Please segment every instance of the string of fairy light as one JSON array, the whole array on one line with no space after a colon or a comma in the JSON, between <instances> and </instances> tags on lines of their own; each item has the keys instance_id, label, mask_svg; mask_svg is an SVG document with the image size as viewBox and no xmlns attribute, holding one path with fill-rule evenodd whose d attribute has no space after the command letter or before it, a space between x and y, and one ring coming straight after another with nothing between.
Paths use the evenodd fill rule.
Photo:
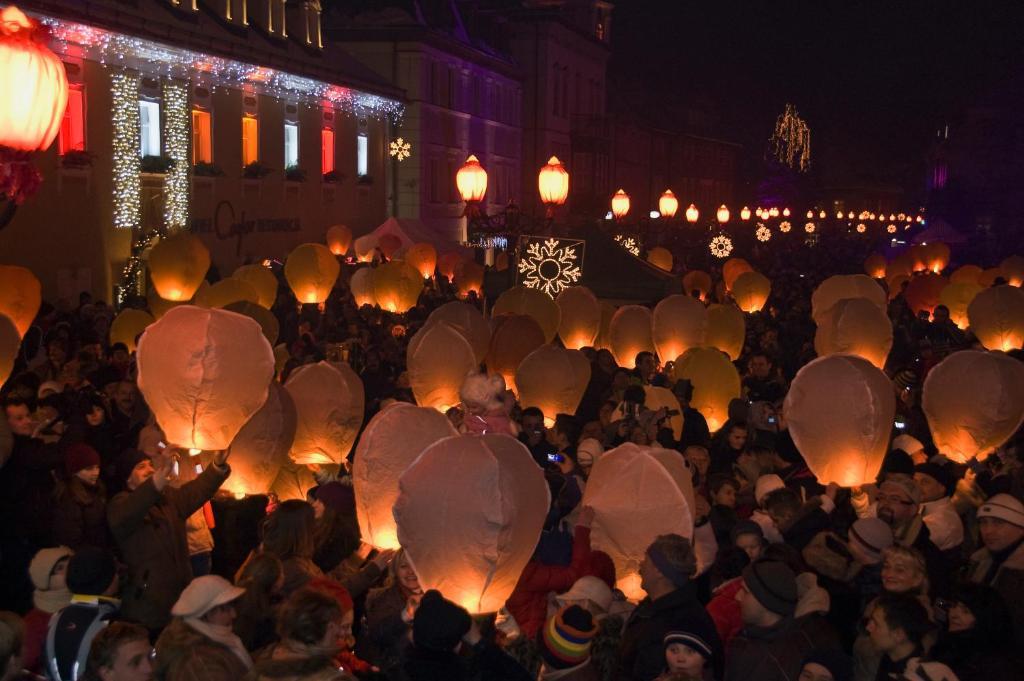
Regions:
<instances>
[{"instance_id":1,"label":"string of fairy light","mask_svg":"<svg viewBox=\"0 0 1024 681\"><path fill-rule=\"evenodd\" d=\"M111 84L112 101L111 110L113 133L112 145L113 167L113 225L120 229L134 229L140 226L141 220L141 158L139 149L140 127L139 94L139 78L135 73L112 73Z\"/></svg>"},{"instance_id":2,"label":"string of fairy light","mask_svg":"<svg viewBox=\"0 0 1024 681\"><path fill-rule=\"evenodd\" d=\"M164 192L165 196L164 218L167 231L175 231L187 228L189 215L190 169L189 151L191 132L190 126L191 118L187 85L180 82L169 81L164 83L163 100L165 111L164 126L165 154L175 162L166 175Z\"/></svg>"}]
</instances>

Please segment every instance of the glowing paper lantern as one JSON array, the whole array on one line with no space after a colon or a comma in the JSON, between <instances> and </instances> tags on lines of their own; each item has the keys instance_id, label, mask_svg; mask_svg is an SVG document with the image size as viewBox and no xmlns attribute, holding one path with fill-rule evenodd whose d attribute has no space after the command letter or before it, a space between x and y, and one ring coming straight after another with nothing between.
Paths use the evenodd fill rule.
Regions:
<instances>
[{"instance_id":1,"label":"glowing paper lantern","mask_svg":"<svg viewBox=\"0 0 1024 681\"><path fill-rule=\"evenodd\" d=\"M418 243L409 247L406 252L404 258L406 262L417 270L424 279L432 278L437 264L437 253L435 248L429 243Z\"/></svg>"},{"instance_id":2,"label":"glowing paper lantern","mask_svg":"<svg viewBox=\"0 0 1024 681\"><path fill-rule=\"evenodd\" d=\"M704 345L706 337L708 324L708 311L699 300L685 295L676 294L668 296L660 301L654 309L651 319L651 329L653 342L659 357L664 361L668 361L682 354L689 348Z\"/></svg>"},{"instance_id":3,"label":"glowing paper lantern","mask_svg":"<svg viewBox=\"0 0 1024 681\"><path fill-rule=\"evenodd\" d=\"M351 450L362 423L364 411L364 387L359 377L347 364L323 362L304 365L292 372L284 386L294 403L297 415L297 427L289 457L297 464L341 464Z\"/></svg>"},{"instance_id":4,"label":"glowing paper lantern","mask_svg":"<svg viewBox=\"0 0 1024 681\"><path fill-rule=\"evenodd\" d=\"M0 11L0 81L3 85L4 96L0 98L0 145L23 151L46 150L59 132L68 99L68 80L62 61L48 47L49 33L14 6L9 6Z\"/></svg>"},{"instance_id":5,"label":"glowing paper lantern","mask_svg":"<svg viewBox=\"0 0 1024 681\"><path fill-rule=\"evenodd\" d=\"M559 307L551 297L539 290L523 286L515 286L502 293L496 301L491 314L497 316L503 314L524 314L533 317L544 332L545 342L550 343L554 338L558 331L561 313Z\"/></svg>"},{"instance_id":6,"label":"glowing paper lantern","mask_svg":"<svg viewBox=\"0 0 1024 681\"><path fill-rule=\"evenodd\" d=\"M674 367L674 379L686 379L690 381L694 389L690 406L698 410L705 418L712 433L718 431L728 419L728 405L731 400L739 397L741 393L741 383L739 375L727 355L714 348L691 348L676 360Z\"/></svg>"},{"instance_id":7,"label":"glowing paper lantern","mask_svg":"<svg viewBox=\"0 0 1024 681\"><path fill-rule=\"evenodd\" d=\"M334 256L344 256L348 251L352 241L352 232L347 226L339 224L331 227L327 230L326 237L326 245Z\"/></svg>"},{"instance_id":8,"label":"glowing paper lantern","mask_svg":"<svg viewBox=\"0 0 1024 681\"><path fill-rule=\"evenodd\" d=\"M865 298L875 303L883 312L887 310L887 294L876 282L866 275L835 275L822 282L812 294L812 316L816 323L825 312L840 300L848 298Z\"/></svg>"},{"instance_id":9,"label":"glowing paper lantern","mask_svg":"<svg viewBox=\"0 0 1024 681\"><path fill-rule=\"evenodd\" d=\"M750 313L760 311L764 306L771 292L771 282L766 276L754 271L741 273L732 284L731 293L738 306L742 311Z\"/></svg>"},{"instance_id":10,"label":"glowing paper lantern","mask_svg":"<svg viewBox=\"0 0 1024 681\"><path fill-rule=\"evenodd\" d=\"M895 412L895 394L891 381L882 371L863 358L850 355L832 355L814 360L800 369L793 381L784 403L785 416L794 442L818 480L824 484L834 482L844 487L852 487L875 481L888 448Z\"/></svg>"},{"instance_id":11,"label":"glowing paper lantern","mask_svg":"<svg viewBox=\"0 0 1024 681\"><path fill-rule=\"evenodd\" d=\"M864 265L864 269L868 276L874 279L885 279L887 263L885 257L879 254L873 254L866 259Z\"/></svg>"},{"instance_id":12,"label":"glowing paper lantern","mask_svg":"<svg viewBox=\"0 0 1024 681\"><path fill-rule=\"evenodd\" d=\"M400 494L393 507L398 537L423 589L438 589L448 598L473 613L494 612L504 606L537 545L550 502L550 492L543 474L524 445L508 435L489 435L448 437L427 448L399 479Z\"/></svg>"},{"instance_id":13,"label":"glowing paper lantern","mask_svg":"<svg viewBox=\"0 0 1024 681\"><path fill-rule=\"evenodd\" d=\"M887 315L872 302L863 298L850 298L840 300L820 317L814 341L817 354L822 357L837 354L849 354L856 355L867 360L880 369L884 368L893 340L892 324Z\"/></svg>"},{"instance_id":14,"label":"glowing paper lantern","mask_svg":"<svg viewBox=\"0 0 1024 681\"><path fill-rule=\"evenodd\" d=\"M552 156L547 163L540 171L538 177L538 185L539 193L542 203L550 207L564 204L568 196L569 184L569 174L557 157Z\"/></svg>"},{"instance_id":15,"label":"glowing paper lantern","mask_svg":"<svg viewBox=\"0 0 1024 681\"><path fill-rule=\"evenodd\" d=\"M281 469L289 460L289 452L297 429L297 415L296 408L288 392L277 383L271 383L266 402L247 422L232 441L230 462L231 474L222 486L223 490L233 494L264 494L270 490Z\"/></svg>"},{"instance_id":16,"label":"glowing paper lantern","mask_svg":"<svg viewBox=\"0 0 1024 681\"><path fill-rule=\"evenodd\" d=\"M696 223L699 218L699 212L695 205L691 203L685 212L686 218L689 223Z\"/></svg>"},{"instance_id":17,"label":"glowing paper lantern","mask_svg":"<svg viewBox=\"0 0 1024 681\"><path fill-rule=\"evenodd\" d=\"M630 369L635 368L635 356L642 351L655 352L655 348L652 330L652 314L649 308L637 305L626 305L617 309L610 322L608 333L608 347L614 356L618 365Z\"/></svg>"},{"instance_id":18,"label":"glowing paper lantern","mask_svg":"<svg viewBox=\"0 0 1024 681\"><path fill-rule=\"evenodd\" d=\"M978 283L984 288L988 288L995 285L996 280L1001 278L1006 280L1006 275L1001 268L996 267L985 269L979 277Z\"/></svg>"},{"instance_id":19,"label":"glowing paper lantern","mask_svg":"<svg viewBox=\"0 0 1024 681\"><path fill-rule=\"evenodd\" d=\"M664 534L677 534L688 538L693 536L694 513L684 492L690 476L679 454L668 450L658 450L627 443L605 453L592 468L582 503L593 508L596 513L591 532L591 548L607 553L615 564L618 588L631 600L638 601L645 596L640 586L639 568L647 549L657 536Z\"/></svg>"},{"instance_id":20,"label":"glowing paper lantern","mask_svg":"<svg viewBox=\"0 0 1024 681\"><path fill-rule=\"evenodd\" d=\"M420 294L423 288L423 280L419 272L413 266L401 261L392 261L381 265L372 270L373 274L374 293L376 302L381 308L390 312L404 313L416 306Z\"/></svg>"},{"instance_id":21,"label":"glowing paper lantern","mask_svg":"<svg viewBox=\"0 0 1024 681\"><path fill-rule=\"evenodd\" d=\"M944 243L934 242L927 245L924 251L925 264L927 269L932 272L938 274L948 266L950 258L950 248Z\"/></svg>"},{"instance_id":22,"label":"glowing paper lantern","mask_svg":"<svg viewBox=\"0 0 1024 681\"><path fill-rule=\"evenodd\" d=\"M886 271L886 279L888 280L897 275L904 275L909 277L914 271L912 262L906 252L887 262Z\"/></svg>"},{"instance_id":23,"label":"glowing paper lantern","mask_svg":"<svg viewBox=\"0 0 1024 681\"><path fill-rule=\"evenodd\" d=\"M2 386L10 376L20 347L21 336L13 321L4 314L0 314L0 386Z\"/></svg>"},{"instance_id":24,"label":"glowing paper lantern","mask_svg":"<svg viewBox=\"0 0 1024 681\"><path fill-rule=\"evenodd\" d=\"M291 353L286 343L280 343L273 348L273 351L275 363L275 377L280 377L282 370L287 362L291 357Z\"/></svg>"},{"instance_id":25,"label":"glowing paper lantern","mask_svg":"<svg viewBox=\"0 0 1024 681\"><path fill-rule=\"evenodd\" d=\"M208 250L198 237L188 232L177 232L162 239L151 249L148 259L148 267L153 284L162 298L173 301L186 301L192 299L198 290L210 266L210 255Z\"/></svg>"},{"instance_id":26,"label":"glowing paper lantern","mask_svg":"<svg viewBox=\"0 0 1024 681\"><path fill-rule=\"evenodd\" d=\"M365 305L376 306L375 285L373 271L369 266L355 271L352 276L349 282L349 287L356 304L359 308Z\"/></svg>"},{"instance_id":27,"label":"glowing paper lantern","mask_svg":"<svg viewBox=\"0 0 1024 681\"><path fill-rule=\"evenodd\" d=\"M468 304L457 301L451 301L437 308L428 316L425 326L439 322L446 322L456 329L469 343L473 350L477 364L484 363L490 344L491 328L487 321L477 309Z\"/></svg>"},{"instance_id":28,"label":"glowing paper lantern","mask_svg":"<svg viewBox=\"0 0 1024 681\"><path fill-rule=\"evenodd\" d=\"M151 314L141 310L126 308L119 313L111 323L109 334L111 344L118 343L124 343L130 353L136 351L136 340L155 319Z\"/></svg>"},{"instance_id":29,"label":"glowing paper lantern","mask_svg":"<svg viewBox=\"0 0 1024 681\"><path fill-rule=\"evenodd\" d=\"M237 280L245 282L253 287L257 295L256 303L269 310L276 301L278 288L277 278L269 268L256 264L242 266L236 269L231 278Z\"/></svg>"},{"instance_id":30,"label":"glowing paper lantern","mask_svg":"<svg viewBox=\"0 0 1024 681\"><path fill-rule=\"evenodd\" d=\"M956 283L952 281L940 292L940 303L948 308L950 313L950 318L959 328L964 330L968 328L968 307L975 297L984 289L975 283Z\"/></svg>"},{"instance_id":31,"label":"glowing paper lantern","mask_svg":"<svg viewBox=\"0 0 1024 681\"><path fill-rule=\"evenodd\" d=\"M150 288L147 292L146 296L147 300L147 308L154 318L158 320L164 316L166 312L173 308L184 304L188 304L188 301L169 301L161 298L155 288Z\"/></svg>"},{"instance_id":32,"label":"glowing paper lantern","mask_svg":"<svg viewBox=\"0 0 1024 681\"><path fill-rule=\"evenodd\" d=\"M945 277L930 272L912 278L904 294L908 305L915 314L926 311L930 316L939 302L939 297L942 291L948 283Z\"/></svg>"},{"instance_id":33,"label":"glowing paper lantern","mask_svg":"<svg viewBox=\"0 0 1024 681\"><path fill-rule=\"evenodd\" d=\"M484 272L484 268L473 261L467 260L461 260L455 268L454 281L461 297L466 298L472 292L478 296L482 295Z\"/></svg>"},{"instance_id":34,"label":"glowing paper lantern","mask_svg":"<svg viewBox=\"0 0 1024 681\"><path fill-rule=\"evenodd\" d=\"M459 435L448 418L436 410L399 402L387 406L370 420L359 439L352 467L356 511L362 539L379 550L400 549L392 507L399 496L399 478L424 450L442 439Z\"/></svg>"},{"instance_id":35,"label":"glowing paper lantern","mask_svg":"<svg viewBox=\"0 0 1024 681\"><path fill-rule=\"evenodd\" d=\"M740 212L740 216L741 220L746 221L750 219L751 213L748 207L744 206ZM758 210L758 217L760 217L760 210Z\"/></svg>"},{"instance_id":36,"label":"glowing paper lantern","mask_svg":"<svg viewBox=\"0 0 1024 681\"><path fill-rule=\"evenodd\" d=\"M286 280L300 303L323 303L328 299L340 273L340 265L334 255L322 244L306 243L295 248L286 259L284 270Z\"/></svg>"},{"instance_id":37,"label":"glowing paper lantern","mask_svg":"<svg viewBox=\"0 0 1024 681\"><path fill-rule=\"evenodd\" d=\"M952 353L929 372L924 382L922 404L936 448L940 453L957 462L965 463L976 457L983 459L1007 441L1024 424L1024 364L1000 352L986 352L969 350Z\"/></svg>"},{"instance_id":38,"label":"glowing paper lantern","mask_svg":"<svg viewBox=\"0 0 1024 681\"><path fill-rule=\"evenodd\" d=\"M158 321L149 326L139 342L137 352L138 386L169 442L182 447L204 450L226 449L244 425L262 406L267 398L268 386L274 375L274 355L258 324L246 317L232 312L181 305L169 311Z\"/></svg>"},{"instance_id":39,"label":"glowing paper lantern","mask_svg":"<svg viewBox=\"0 0 1024 681\"><path fill-rule=\"evenodd\" d=\"M681 405L675 395L667 388L657 386L645 385L645 408L655 411L664 407L669 414L666 422L672 430L675 439L679 440L682 436L684 422Z\"/></svg>"},{"instance_id":40,"label":"glowing paper lantern","mask_svg":"<svg viewBox=\"0 0 1024 681\"><path fill-rule=\"evenodd\" d=\"M208 289L198 291L192 304L206 308L222 309L235 302L247 302L258 304L259 296L255 288L250 283L230 277L212 284Z\"/></svg>"},{"instance_id":41,"label":"glowing paper lantern","mask_svg":"<svg viewBox=\"0 0 1024 681\"><path fill-rule=\"evenodd\" d=\"M470 155L456 174L456 186L463 200L468 203L481 201L486 194L487 182L487 174L475 155Z\"/></svg>"},{"instance_id":42,"label":"glowing paper lantern","mask_svg":"<svg viewBox=\"0 0 1024 681\"><path fill-rule=\"evenodd\" d=\"M887 279L887 285L889 289L888 297L890 300L895 299L898 295L902 293L904 286L910 282L910 276L905 274L894 274L893 276Z\"/></svg>"},{"instance_id":43,"label":"glowing paper lantern","mask_svg":"<svg viewBox=\"0 0 1024 681\"><path fill-rule=\"evenodd\" d=\"M727 354L734 361L738 360L742 354L745 341L745 319L743 313L733 305L711 305L708 310L708 325L704 345L713 347Z\"/></svg>"},{"instance_id":44,"label":"glowing paper lantern","mask_svg":"<svg viewBox=\"0 0 1024 681\"><path fill-rule=\"evenodd\" d=\"M716 213L716 218L718 222L723 224L729 221L730 217L730 212L727 207L727 206L723 204L718 209Z\"/></svg>"},{"instance_id":45,"label":"glowing paper lantern","mask_svg":"<svg viewBox=\"0 0 1024 681\"><path fill-rule=\"evenodd\" d=\"M384 234L379 238L377 245L384 257L390 260L394 255L403 245L402 240L397 236L393 234Z\"/></svg>"},{"instance_id":46,"label":"glowing paper lantern","mask_svg":"<svg viewBox=\"0 0 1024 681\"><path fill-rule=\"evenodd\" d=\"M558 414L575 414L591 376L590 362L579 350L568 350L546 343L523 358L516 371L515 383L521 405L538 407L545 415L548 427L554 426L554 417Z\"/></svg>"},{"instance_id":47,"label":"glowing paper lantern","mask_svg":"<svg viewBox=\"0 0 1024 681\"><path fill-rule=\"evenodd\" d=\"M678 210L679 203L673 192L670 190L666 190L659 198L659 213L666 218L673 218Z\"/></svg>"},{"instance_id":48,"label":"glowing paper lantern","mask_svg":"<svg viewBox=\"0 0 1024 681\"><path fill-rule=\"evenodd\" d=\"M21 338L28 331L40 307L42 299L40 282L31 271L23 267L11 265L0 265L0 313L8 317L15 325Z\"/></svg>"},{"instance_id":49,"label":"glowing paper lantern","mask_svg":"<svg viewBox=\"0 0 1024 681\"><path fill-rule=\"evenodd\" d=\"M438 321L423 328L413 336L408 346L406 361L411 388L418 404L443 412L460 403L459 390L466 375L478 366L472 347L457 329L446 322Z\"/></svg>"},{"instance_id":50,"label":"glowing paper lantern","mask_svg":"<svg viewBox=\"0 0 1024 681\"><path fill-rule=\"evenodd\" d=\"M456 269L463 259L461 255L453 252L444 254L438 257L438 261L437 268L441 275L447 278L450 282L454 282Z\"/></svg>"},{"instance_id":51,"label":"glowing paper lantern","mask_svg":"<svg viewBox=\"0 0 1024 681\"><path fill-rule=\"evenodd\" d=\"M615 219L622 219L628 214L630 207L630 197L625 193L623 189L619 189L614 195L611 200L611 210Z\"/></svg>"},{"instance_id":52,"label":"glowing paper lantern","mask_svg":"<svg viewBox=\"0 0 1024 681\"><path fill-rule=\"evenodd\" d=\"M1010 285L1002 285L980 291L967 308L970 329L986 349L992 350L1007 351L1014 349L1021 349L1024 344L1024 290Z\"/></svg>"},{"instance_id":53,"label":"glowing paper lantern","mask_svg":"<svg viewBox=\"0 0 1024 681\"><path fill-rule=\"evenodd\" d=\"M1020 287L1024 284L1024 257L1017 255L1013 255L1005 259L1001 262L999 267L1007 281L1011 286Z\"/></svg>"},{"instance_id":54,"label":"glowing paper lantern","mask_svg":"<svg viewBox=\"0 0 1024 681\"><path fill-rule=\"evenodd\" d=\"M602 300L600 304L601 313L600 330L597 337L594 342L595 349L610 349L610 331L611 321L617 309L613 304Z\"/></svg>"},{"instance_id":55,"label":"glowing paper lantern","mask_svg":"<svg viewBox=\"0 0 1024 681\"><path fill-rule=\"evenodd\" d=\"M913 272L923 272L927 270L927 247L924 245L913 245L905 252L911 264Z\"/></svg>"},{"instance_id":56,"label":"glowing paper lantern","mask_svg":"<svg viewBox=\"0 0 1024 681\"><path fill-rule=\"evenodd\" d=\"M685 294L690 295L695 291L700 291L700 300L704 301L712 289L713 283L710 275L705 272L697 270L693 270L684 275L683 280L683 290Z\"/></svg>"},{"instance_id":57,"label":"glowing paper lantern","mask_svg":"<svg viewBox=\"0 0 1024 681\"><path fill-rule=\"evenodd\" d=\"M243 315L252 319L258 323L264 336L272 347L277 342L280 330L279 323L275 315L266 308L258 304L248 301L238 301L226 305L223 309Z\"/></svg>"},{"instance_id":58,"label":"glowing paper lantern","mask_svg":"<svg viewBox=\"0 0 1024 681\"><path fill-rule=\"evenodd\" d=\"M745 259L739 258L731 258L723 264L722 270L725 286L727 290L731 290L733 284L740 274L745 272L754 271L752 267Z\"/></svg>"},{"instance_id":59,"label":"glowing paper lantern","mask_svg":"<svg viewBox=\"0 0 1024 681\"><path fill-rule=\"evenodd\" d=\"M978 285L983 272L982 268L975 265L963 265L953 272L950 277L950 284L967 284Z\"/></svg>"},{"instance_id":60,"label":"glowing paper lantern","mask_svg":"<svg viewBox=\"0 0 1024 681\"><path fill-rule=\"evenodd\" d=\"M665 271L671 271L673 264L673 257L670 251L662 247L655 247L648 252L647 258L649 263Z\"/></svg>"},{"instance_id":61,"label":"glowing paper lantern","mask_svg":"<svg viewBox=\"0 0 1024 681\"><path fill-rule=\"evenodd\" d=\"M519 365L526 356L546 342L544 333L534 318L524 315L508 314L493 318L494 326L491 337L491 344L485 361L489 371L502 375L508 387L515 390L515 373Z\"/></svg>"},{"instance_id":62,"label":"glowing paper lantern","mask_svg":"<svg viewBox=\"0 0 1024 681\"><path fill-rule=\"evenodd\" d=\"M602 309L600 303L591 291L582 285L565 288L555 300L560 310L558 334L566 348L577 350L584 347L593 346L601 328Z\"/></svg>"}]
</instances>

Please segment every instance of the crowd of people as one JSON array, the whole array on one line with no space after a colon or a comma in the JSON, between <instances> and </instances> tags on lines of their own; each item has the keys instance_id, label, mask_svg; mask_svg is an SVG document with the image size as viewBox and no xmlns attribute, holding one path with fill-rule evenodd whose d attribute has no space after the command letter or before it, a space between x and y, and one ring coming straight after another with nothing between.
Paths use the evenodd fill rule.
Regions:
<instances>
[{"instance_id":1,"label":"crowd of people","mask_svg":"<svg viewBox=\"0 0 1024 681\"><path fill-rule=\"evenodd\" d=\"M475 396L447 413L462 432L506 431L524 444L545 474L552 500L540 541L502 611L475 617L437 591L423 589L404 551L376 551L361 540L347 466L318 466L307 470L305 498L280 499L271 493L240 501L217 490L232 472L229 452L219 452L198 472L186 453L166 444L138 389L134 356L124 344L107 342L113 309L84 295L78 305L44 306L26 336L14 371L2 390L0 494L0 679L163 681L390 679L397 681L853 681L908 679L983 681L1017 678L1024 635L1024 505L1020 434L983 461L956 465L934 448L920 402L923 378L945 355L974 345L939 306L930 320L915 316L897 292L889 305L895 340L887 367L899 402L891 449L874 483L851 489L819 484L789 435L783 402L794 373L814 356L810 293L824 276L856 269L847 254L822 247L813 264L799 267L781 258L761 265L774 284L767 310L748 316L741 398L732 401L727 422L716 433L690 404L693 387L651 352L638 354L633 368L619 367L608 349L583 349L592 366L590 382L575 414L545 414L533 404L518 404L491 376L492 400L482 411ZM608 451L627 442L677 451L692 475L695 499L693 535L658 535L639 568L643 600L629 601L617 587L616 567L608 555L590 546L594 510L581 503L591 469ZM359 374L366 392L366 420L392 401L415 402L404 368L406 345L432 309L457 296L441 277L404 316L356 305L342 282L323 309L298 305L283 284L274 308L289 355L278 380L309 361L344 358ZM677 439L670 410L646 408L645 385L668 387L678 399L684 425ZM241 526L226 514L243 502L248 512ZM234 554L216 550L230 540Z\"/></svg>"}]
</instances>

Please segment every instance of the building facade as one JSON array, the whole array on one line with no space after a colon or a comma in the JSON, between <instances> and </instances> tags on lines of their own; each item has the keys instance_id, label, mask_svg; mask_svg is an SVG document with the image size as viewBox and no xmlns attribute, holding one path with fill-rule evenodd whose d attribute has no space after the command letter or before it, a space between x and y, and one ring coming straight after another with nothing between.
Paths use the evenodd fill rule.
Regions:
<instances>
[{"instance_id":1,"label":"building facade","mask_svg":"<svg viewBox=\"0 0 1024 681\"><path fill-rule=\"evenodd\" d=\"M402 92L340 50L323 44L319 1L250 0L25 0L20 6L51 28L53 49L64 61L71 86L69 104L57 143L36 158L45 183L0 234L0 250L5 260L24 264L38 274L47 300L75 300L82 290L104 299L144 292L146 251L159 235L180 230L193 230L209 247L214 265L225 275L242 263L284 256L300 242L322 242L327 226L345 222L359 235L381 223L387 215L390 132L403 113Z\"/></svg>"}]
</instances>

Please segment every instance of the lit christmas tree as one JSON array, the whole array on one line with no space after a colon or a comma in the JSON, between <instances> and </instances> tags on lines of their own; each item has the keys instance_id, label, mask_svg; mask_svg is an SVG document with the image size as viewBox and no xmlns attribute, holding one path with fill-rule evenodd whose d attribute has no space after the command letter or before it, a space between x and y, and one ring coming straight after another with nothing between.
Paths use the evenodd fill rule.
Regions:
<instances>
[{"instance_id":1,"label":"lit christmas tree","mask_svg":"<svg viewBox=\"0 0 1024 681\"><path fill-rule=\"evenodd\" d=\"M771 153L775 160L784 165L801 172L807 171L810 163L810 130L807 124L798 114L794 105L787 103L783 114L778 117L773 135L770 139Z\"/></svg>"}]
</instances>

